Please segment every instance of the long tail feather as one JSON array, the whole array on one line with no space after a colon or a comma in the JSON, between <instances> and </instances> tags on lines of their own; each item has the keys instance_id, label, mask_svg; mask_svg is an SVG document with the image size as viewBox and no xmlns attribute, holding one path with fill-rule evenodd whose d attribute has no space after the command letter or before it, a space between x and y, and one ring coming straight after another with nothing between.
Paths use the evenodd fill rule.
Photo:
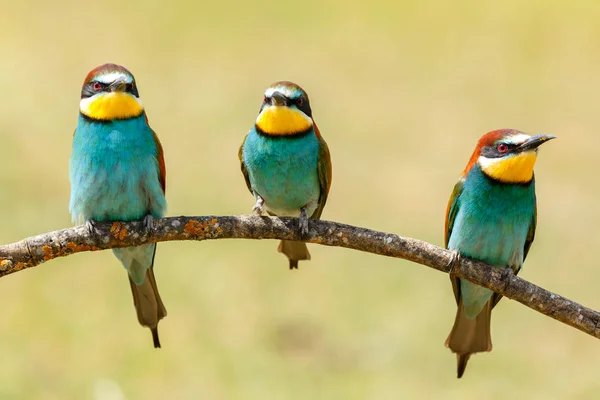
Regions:
<instances>
[{"instance_id":1,"label":"long tail feather","mask_svg":"<svg viewBox=\"0 0 600 400\"><path fill-rule=\"evenodd\" d=\"M147 327L151 330L154 347L161 348L157 326L159 321L167 315L166 309L159 294L152 267L146 271L146 277L144 281L141 285L137 285L129 278L130 285L139 323L143 326Z\"/></svg>"},{"instance_id":2,"label":"long tail feather","mask_svg":"<svg viewBox=\"0 0 600 400\"><path fill-rule=\"evenodd\" d=\"M288 241L282 240L278 247L278 251L286 255L289 260L289 269L298 269L298 260L310 260L310 254L306 245L304 242Z\"/></svg>"},{"instance_id":3,"label":"long tail feather","mask_svg":"<svg viewBox=\"0 0 600 400\"><path fill-rule=\"evenodd\" d=\"M462 300L459 302L454 325L445 343L452 351L457 354L457 377L462 378L471 354L479 352L486 352L491 351L492 347L490 330L491 314L492 307L489 302L475 319L468 319L463 311Z\"/></svg>"}]
</instances>

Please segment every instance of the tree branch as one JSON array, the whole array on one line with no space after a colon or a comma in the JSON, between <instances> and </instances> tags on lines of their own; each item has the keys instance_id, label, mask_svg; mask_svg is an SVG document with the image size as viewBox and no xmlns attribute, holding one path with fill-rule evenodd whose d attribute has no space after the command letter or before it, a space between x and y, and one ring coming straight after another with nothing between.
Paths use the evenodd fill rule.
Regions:
<instances>
[{"instance_id":1,"label":"tree branch","mask_svg":"<svg viewBox=\"0 0 600 400\"><path fill-rule=\"evenodd\" d=\"M15 243L0 246L0 277L35 266L50 260L80 252L132 246L153 242L182 240L239 239L274 239L295 240L325 245L342 247L412 261L448 273L451 269L454 275L490 289L535 310L600 339L600 313L558 295L516 276L480 262L464 258L455 259L453 252L419 240L334 222L309 220L309 235L301 237L298 228L298 220L294 218L261 217L252 215L234 216L173 217L154 220L153 232L149 233L142 222L126 222L96 223L92 234L85 225L64 229L28 238Z\"/></svg>"}]
</instances>

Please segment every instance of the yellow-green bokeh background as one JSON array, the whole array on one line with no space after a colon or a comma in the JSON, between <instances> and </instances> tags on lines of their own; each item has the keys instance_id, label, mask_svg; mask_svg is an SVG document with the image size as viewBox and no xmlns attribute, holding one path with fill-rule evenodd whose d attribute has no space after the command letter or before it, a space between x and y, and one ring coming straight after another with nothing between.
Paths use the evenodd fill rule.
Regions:
<instances>
[{"instance_id":1,"label":"yellow-green bokeh background","mask_svg":"<svg viewBox=\"0 0 600 400\"><path fill-rule=\"evenodd\" d=\"M239 170L237 148L256 116L265 87L281 78L301 83L311 96L314 116L333 153L334 179L324 218L419 238L441 245L444 213L449 193L480 135L497 127L556 134L560 138L543 147L537 164L538 232L522 277L596 309L600 309L600 266L595 251L600 243L600 180L598 176L600 65L600 4L589 1L409 1L391 2L307 1L213 2L106 1L90 3L28 1L3 2L0 17L0 244L70 225L68 163L82 80L89 70L105 61L126 65L135 75L153 128L159 133L167 156L169 215L226 215L248 213L253 203ZM464 379L455 379L455 357L442 345L454 319L455 305L447 275L414 264L336 248L309 246L314 259L290 273L274 241L223 240L203 243L179 242L160 244L155 272L170 315L160 324L163 349L153 350L148 331L137 325L125 273L110 252L77 254L0 280L0 399L345 399L464 398L596 399L600 390L600 342L507 299L493 312L493 352L472 357Z\"/></svg>"}]
</instances>

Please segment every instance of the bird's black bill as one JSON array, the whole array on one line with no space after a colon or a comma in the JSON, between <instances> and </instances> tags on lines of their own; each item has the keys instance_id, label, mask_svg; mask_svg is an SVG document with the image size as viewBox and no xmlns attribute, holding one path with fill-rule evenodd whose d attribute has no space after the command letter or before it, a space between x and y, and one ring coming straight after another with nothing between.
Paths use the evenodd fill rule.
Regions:
<instances>
[{"instance_id":1,"label":"bird's black bill","mask_svg":"<svg viewBox=\"0 0 600 400\"><path fill-rule=\"evenodd\" d=\"M114 92L125 92L132 93L133 91L133 85L130 83L120 80L119 80L112 82L108 87L109 91Z\"/></svg>"},{"instance_id":2,"label":"bird's black bill","mask_svg":"<svg viewBox=\"0 0 600 400\"><path fill-rule=\"evenodd\" d=\"M519 152L532 150L538 148L542 144L548 141L556 138L556 136L543 134L533 136L525 142L518 146L517 151Z\"/></svg>"},{"instance_id":3,"label":"bird's black bill","mask_svg":"<svg viewBox=\"0 0 600 400\"><path fill-rule=\"evenodd\" d=\"M288 100L281 92L275 91L271 96L270 101L271 99L271 105L276 106L286 106L290 105Z\"/></svg>"}]
</instances>

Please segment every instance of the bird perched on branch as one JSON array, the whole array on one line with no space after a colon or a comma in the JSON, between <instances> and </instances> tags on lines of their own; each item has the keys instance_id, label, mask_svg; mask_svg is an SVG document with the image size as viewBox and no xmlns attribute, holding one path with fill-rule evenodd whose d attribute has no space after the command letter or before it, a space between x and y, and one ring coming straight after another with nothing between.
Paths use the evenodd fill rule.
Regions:
<instances>
[{"instance_id":1,"label":"bird perched on branch","mask_svg":"<svg viewBox=\"0 0 600 400\"><path fill-rule=\"evenodd\" d=\"M74 221L82 218L93 233L93 222L144 220L148 229L152 229L152 219L162 217L166 209L165 188L166 174L162 148L157 136L149 125L134 77L126 68L113 64L104 64L92 70L86 77L82 87L78 123L74 134L70 166L71 193L70 210ZM165 317L167 313L159 294L153 271L156 243L112 250L127 271L139 323L151 330L154 348L161 347L157 327L159 320Z\"/></svg>"},{"instance_id":2,"label":"bird perched on branch","mask_svg":"<svg viewBox=\"0 0 600 400\"><path fill-rule=\"evenodd\" d=\"M481 261L517 274L521 268L534 239L537 218L534 173L534 168L539 146L556 137L549 135L539 135L531 136L516 130L503 129L490 132L482 136L451 195L447 210L445 228L445 244L448 249L456 251L458 255ZM478 352L491 351L490 319L492 310L502 296L478 285L450 276L458 308L454 325L445 343L457 356L457 373L459 378L463 375L470 355Z\"/></svg>"},{"instance_id":3,"label":"bird perched on branch","mask_svg":"<svg viewBox=\"0 0 600 400\"><path fill-rule=\"evenodd\" d=\"M332 169L329 149L312 117L312 113L307 93L299 86L291 82L281 81L270 86L265 92L259 114L254 125L245 138L238 153L246 183L256 202L252 210L260 215L266 213L276 216L300 217L300 234L308 234L308 219L319 219L326 202L332 179ZM311 259L305 242L281 241L277 250L286 255L289 260L290 269L298 268L298 261Z\"/></svg>"}]
</instances>

